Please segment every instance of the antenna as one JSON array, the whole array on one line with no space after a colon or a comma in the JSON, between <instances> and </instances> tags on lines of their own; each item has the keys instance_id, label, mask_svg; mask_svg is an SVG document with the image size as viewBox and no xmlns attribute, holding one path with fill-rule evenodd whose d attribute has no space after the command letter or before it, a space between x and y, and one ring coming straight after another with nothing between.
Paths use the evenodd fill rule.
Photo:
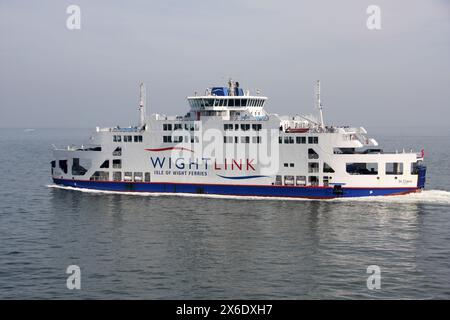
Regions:
<instances>
[{"instance_id":1,"label":"antenna","mask_svg":"<svg viewBox=\"0 0 450 320\"><path fill-rule=\"evenodd\" d=\"M146 88L144 83L141 83L140 86L140 99L139 103L140 117L141 126L143 129L145 125L146 107Z\"/></svg>"},{"instance_id":2,"label":"antenna","mask_svg":"<svg viewBox=\"0 0 450 320\"><path fill-rule=\"evenodd\" d=\"M323 131L325 128L323 117L323 113L321 101L321 93L320 80L317 80L316 85L316 100L317 108L319 109L320 119L320 127L321 127Z\"/></svg>"}]
</instances>

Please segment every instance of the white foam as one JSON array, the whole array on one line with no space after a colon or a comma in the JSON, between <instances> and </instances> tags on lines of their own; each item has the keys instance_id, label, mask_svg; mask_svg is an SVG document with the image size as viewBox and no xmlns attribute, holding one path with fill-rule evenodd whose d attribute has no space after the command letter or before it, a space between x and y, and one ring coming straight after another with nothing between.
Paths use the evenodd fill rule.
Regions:
<instances>
[{"instance_id":1,"label":"white foam","mask_svg":"<svg viewBox=\"0 0 450 320\"><path fill-rule=\"evenodd\" d=\"M84 192L92 194L117 194L135 196L154 196L152 197L167 196L196 197L227 199L252 200L277 200L300 201L316 201L357 202L372 202L395 203L421 203L444 204L450 205L450 192L442 190L425 190L421 192L402 195L391 196L361 197L344 198L324 199L323 200L299 198L281 197L245 196L218 195L210 194L175 193L136 192L126 191L111 191L80 188L51 184L46 187Z\"/></svg>"},{"instance_id":2,"label":"white foam","mask_svg":"<svg viewBox=\"0 0 450 320\"><path fill-rule=\"evenodd\" d=\"M391 203L419 203L442 204L446 204L450 205L450 192L442 190L423 190L420 192L401 195L389 196L363 197L351 198L338 198L332 200L334 201L363 201Z\"/></svg>"}]
</instances>

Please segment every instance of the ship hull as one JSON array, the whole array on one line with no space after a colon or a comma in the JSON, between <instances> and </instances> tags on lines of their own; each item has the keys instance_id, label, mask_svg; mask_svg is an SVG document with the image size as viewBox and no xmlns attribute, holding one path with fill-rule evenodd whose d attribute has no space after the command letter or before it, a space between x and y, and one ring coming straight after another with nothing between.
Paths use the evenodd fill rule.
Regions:
<instances>
[{"instance_id":1,"label":"ship hull","mask_svg":"<svg viewBox=\"0 0 450 320\"><path fill-rule=\"evenodd\" d=\"M179 193L220 195L250 197L278 197L295 198L318 199L346 198L357 197L398 195L421 191L420 188L349 188L342 187L338 195L333 187L297 187L265 185L244 185L222 184L182 183L135 182L123 182L101 181L58 179L53 179L54 183L58 185L70 187L103 191L161 193L174 194Z\"/></svg>"}]
</instances>

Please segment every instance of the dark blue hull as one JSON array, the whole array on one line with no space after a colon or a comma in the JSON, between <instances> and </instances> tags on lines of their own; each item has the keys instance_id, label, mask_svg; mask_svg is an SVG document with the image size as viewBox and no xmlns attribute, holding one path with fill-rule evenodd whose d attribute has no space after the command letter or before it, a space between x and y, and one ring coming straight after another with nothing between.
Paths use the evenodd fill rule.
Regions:
<instances>
[{"instance_id":1,"label":"dark blue hull","mask_svg":"<svg viewBox=\"0 0 450 320\"><path fill-rule=\"evenodd\" d=\"M300 187L278 186L242 185L220 184L200 184L178 183L150 183L128 182L95 181L77 180L53 179L54 183L59 185L72 187L106 191L133 192L172 193L207 194L237 196L281 197L320 199L328 199L342 197L386 196L404 194L418 191L420 188L344 188L338 190L333 187Z\"/></svg>"}]
</instances>

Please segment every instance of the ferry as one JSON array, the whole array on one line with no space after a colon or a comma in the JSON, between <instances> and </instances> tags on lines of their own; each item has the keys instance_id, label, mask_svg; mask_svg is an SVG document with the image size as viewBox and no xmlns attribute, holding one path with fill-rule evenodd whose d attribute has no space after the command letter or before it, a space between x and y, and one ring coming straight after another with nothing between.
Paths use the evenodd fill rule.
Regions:
<instances>
[{"instance_id":1,"label":"ferry","mask_svg":"<svg viewBox=\"0 0 450 320\"><path fill-rule=\"evenodd\" d=\"M169 116L158 113L147 115L146 92L144 84L140 85L139 113L141 118L137 126L96 128L87 144L59 148L54 146L51 173L53 182L60 186L107 191L181 194L200 194L251 197L265 197L327 199L347 197L387 196L418 192L425 187L426 168L423 149L419 152L387 152L380 148L376 140L369 136L363 127L325 125L320 90L320 80L315 85L315 115L303 115L285 116L267 111L268 98L258 90L253 93L242 88L239 83L230 79L226 85L207 88L203 94L196 93L186 98L190 108L185 115Z\"/></svg>"}]
</instances>

